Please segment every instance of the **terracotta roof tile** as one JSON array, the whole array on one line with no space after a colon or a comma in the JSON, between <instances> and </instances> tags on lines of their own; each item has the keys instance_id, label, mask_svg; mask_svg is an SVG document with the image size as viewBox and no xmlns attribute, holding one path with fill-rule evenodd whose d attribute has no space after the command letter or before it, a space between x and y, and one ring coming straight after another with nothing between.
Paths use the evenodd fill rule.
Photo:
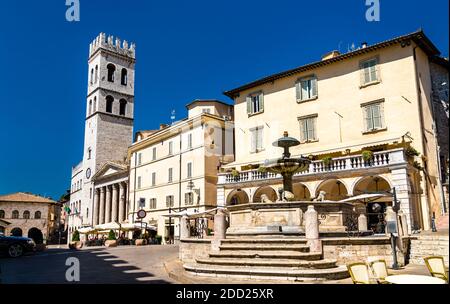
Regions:
<instances>
[{"instance_id":1,"label":"terracotta roof tile","mask_svg":"<svg viewBox=\"0 0 450 304\"><path fill-rule=\"evenodd\" d=\"M0 203L1 201L8 202L20 202L41 203L56 203L56 201L37 195L29 193L19 192L15 193L3 195L0 195Z\"/></svg>"}]
</instances>

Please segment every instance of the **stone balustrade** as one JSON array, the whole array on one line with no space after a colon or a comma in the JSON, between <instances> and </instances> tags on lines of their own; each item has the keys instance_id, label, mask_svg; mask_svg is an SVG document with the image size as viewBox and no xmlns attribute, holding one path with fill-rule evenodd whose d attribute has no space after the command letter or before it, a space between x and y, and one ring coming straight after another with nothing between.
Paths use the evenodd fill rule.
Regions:
<instances>
[{"instance_id":1,"label":"stone balustrade","mask_svg":"<svg viewBox=\"0 0 450 304\"><path fill-rule=\"evenodd\" d=\"M406 159L403 148L390 150L373 153L373 157L369 160L364 160L363 155L353 155L334 158L329 162L325 162L321 160L312 161L308 169L308 170L295 174L294 176L302 176L322 173L337 172L362 169L383 167L395 164L405 163ZM256 169L253 170L243 171L236 175L231 174L233 173L220 173L218 177L218 184L220 185L238 183L281 178L281 175L268 172L261 172Z\"/></svg>"}]
</instances>

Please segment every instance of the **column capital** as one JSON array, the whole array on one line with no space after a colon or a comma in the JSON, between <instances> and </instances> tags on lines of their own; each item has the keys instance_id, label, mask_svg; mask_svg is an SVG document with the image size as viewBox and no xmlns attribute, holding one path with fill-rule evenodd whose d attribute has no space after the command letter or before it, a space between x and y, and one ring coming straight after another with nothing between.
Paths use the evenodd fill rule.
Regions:
<instances>
[{"instance_id":1,"label":"column capital","mask_svg":"<svg viewBox=\"0 0 450 304\"><path fill-rule=\"evenodd\" d=\"M104 193L105 191L105 187L100 187L99 189L101 193Z\"/></svg>"}]
</instances>

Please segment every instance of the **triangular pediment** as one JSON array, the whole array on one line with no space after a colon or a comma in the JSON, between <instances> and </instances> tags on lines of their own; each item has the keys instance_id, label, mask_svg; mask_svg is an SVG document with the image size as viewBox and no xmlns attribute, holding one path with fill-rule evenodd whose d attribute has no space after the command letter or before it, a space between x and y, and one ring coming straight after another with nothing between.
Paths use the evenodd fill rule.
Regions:
<instances>
[{"instance_id":1,"label":"triangular pediment","mask_svg":"<svg viewBox=\"0 0 450 304\"><path fill-rule=\"evenodd\" d=\"M127 166L124 164L117 163L111 162L106 162L100 169L92 178L92 180L100 180L104 178L105 178L122 174L127 174Z\"/></svg>"}]
</instances>

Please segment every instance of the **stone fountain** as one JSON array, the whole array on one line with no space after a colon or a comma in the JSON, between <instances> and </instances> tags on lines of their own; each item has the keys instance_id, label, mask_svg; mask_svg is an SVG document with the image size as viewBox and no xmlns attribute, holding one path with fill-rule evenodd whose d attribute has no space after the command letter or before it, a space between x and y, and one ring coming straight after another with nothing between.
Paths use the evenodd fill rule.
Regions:
<instances>
[{"instance_id":1,"label":"stone fountain","mask_svg":"<svg viewBox=\"0 0 450 304\"><path fill-rule=\"evenodd\" d=\"M273 173L282 175L283 188L279 189L279 199L275 202L250 203L231 206L227 207L230 219L227 235L248 235L271 234L288 234L303 235L305 232L304 214L307 210L309 205L313 205L318 213L320 224L319 230L323 234L346 234L348 220L353 213L353 204L330 201L313 202L309 201L294 201L293 186L293 178L294 174L307 170L311 162L310 158L300 157L292 158L289 149L300 144L298 140L287 135L289 134L285 131L282 137L273 143L273 146L283 148L283 153L281 158L265 161L264 165L267 171Z\"/></svg>"}]
</instances>

